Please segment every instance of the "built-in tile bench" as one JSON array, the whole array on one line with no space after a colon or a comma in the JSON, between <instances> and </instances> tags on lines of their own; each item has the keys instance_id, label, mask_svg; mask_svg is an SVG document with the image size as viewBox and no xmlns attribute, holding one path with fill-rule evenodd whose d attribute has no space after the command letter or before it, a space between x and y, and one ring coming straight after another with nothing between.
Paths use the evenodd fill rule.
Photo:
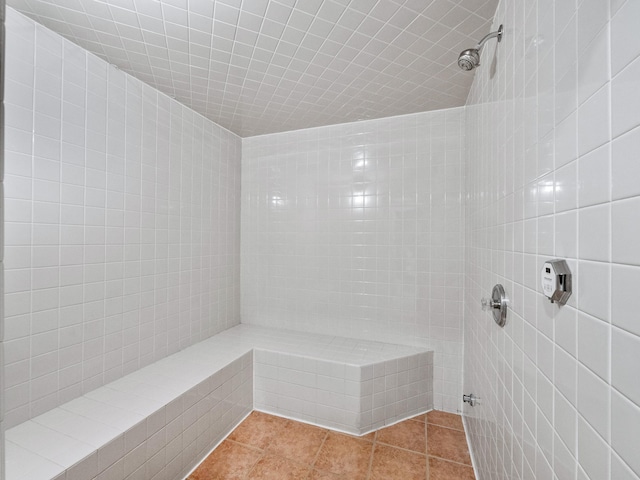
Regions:
<instances>
[{"instance_id":1,"label":"built-in tile bench","mask_svg":"<svg viewBox=\"0 0 640 480\"><path fill-rule=\"evenodd\" d=\"M361 435L429 410L433 405L433 352L421 348L355 339L249 327L243 325L224 333L229 336L238 334L256 346L254 353L254 409L307 422L357 435Z\"/></svg>"},{"instance_id":2,"label":"built-in tile bench","mask_svg":"<svg viewBox=\"0 0 640 480\"><path fill-rule=\"evenodd\" d=\"M239 325L89 393L11 429L6 432L6 480L63 479L67 480L182 479L214 447L233 430L251 410L256 409L356 434L361 434L432 409L432 352L420 348L243 325Z\"/></svg>"}]
</instances>

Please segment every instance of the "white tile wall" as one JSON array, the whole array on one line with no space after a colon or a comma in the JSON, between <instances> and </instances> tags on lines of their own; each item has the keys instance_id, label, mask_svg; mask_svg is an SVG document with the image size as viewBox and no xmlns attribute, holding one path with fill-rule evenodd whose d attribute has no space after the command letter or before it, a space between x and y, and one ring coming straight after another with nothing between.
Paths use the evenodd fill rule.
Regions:
<instances>
[{"instance_id":1,"label":"white tile wall","mask_svg":"<svg viewBox=\"0 0 640 480\"><path fill-rule=\"evenodd\" d=\"M529 2L501 0L493 25L505 24L506 34L496 49L492 44L483 53L483 66L477 70L466 112L466 172L465 390L483 398L480 406L464 408L479 479L550 479L631 480L640 478L638 451L640 443L640 324L637 299L640 282L640 258L638 254L640 117L637 91L639 64L638 1L540 0ZM565 307L550 304L541 293L537 275L545 258L566 257L574 275L574 293ZM501 331L479 307L480 296L487 295L495 282L504 284L512 304L506 327Z\"/></svg>"},{"instance_id":2,"label":"white tile wall","mask_svg":"<svg viewBox=\"0 0 640 480\"><path fill-rule=\"evenodd\" d=\"M5 448L4 441L5 433L4 396L4 375L0 375L0 479L5 478ZM4 239L4 173L4 151L0 148L0 239ZM5 17L6 13L5 0L0 0L0 28L2 32L0 43L0 63L5 66ZM4 96L4 78L0 78L0 121L0 145L4 145L5 141L4 130L4 117L5 113ZM1 302L0 311L0 371L4 371L4 302ZM0 283L0 297L4 297L4 263L5 259L4 254L4 245L0 243L0 276L3 280Z\"/></svg>"},{"instance_id":3,"label":"white tile wall","mask_svg":"<svg viewBox=\"0 0 640 480\"><path fill-rule=\"evenodd\" d=\"M425 346L434 350L434 408L456 411L460 408L461 386L463 246L463 109L448 110L268 135L243 139L242 196L242 323Z\"/></svg>"},{"instance_id":4,"label":"white tile wall","mask_svg":"<svg viewBox=\"0 0 640 480\"><path fill-rule=\"evenodd\" d=\"M234 135L9 8L7 19L5 197L6 222L5 373L7 425L15 425L239 322L240 139Z\"/></svg>"},{"instance_id":5,"label":"white tile wall","mask_svg":"<svg viewBox=\"0 0 640 480\"><path fill-rule=\"evenodd\" d=\"M479 478L640 479L636 447L640 442L640 325L636 307L640 259L637 248L640 196L637 180L640 139L640 105L636 91L640 63L635 0L501 1L494 24L505 23L504 41L487 47L466 108L249 138L243 141L242 252L243 323L428 346L435 351L434 407L457 411L461 392L462 318L465 314L465 390L483 398L479 407L465 409ZM16 13L9 11L6 77L5 200L6 283L4 345L7 424L14 425L238 322L240 139ZM544 258L566 256L575 275L575 292L566 307L551 305L541 295L536 276ZM499 331L478 302L498 282L505 284L512 306L507 327Z\"/></svg>"}]
</instances>

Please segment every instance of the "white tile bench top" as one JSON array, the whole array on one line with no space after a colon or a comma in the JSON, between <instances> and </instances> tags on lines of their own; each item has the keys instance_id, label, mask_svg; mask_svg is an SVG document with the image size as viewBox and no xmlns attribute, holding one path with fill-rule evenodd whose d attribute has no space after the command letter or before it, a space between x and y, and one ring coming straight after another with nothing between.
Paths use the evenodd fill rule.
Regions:
<instances>
[{"instance_id":1,"label":"white tile bench top","mask_svg":"<svg viewBox=\"0 0 640 480\"><path fill-rule=\"evenodd\" d=\"M343 363L362 366L425 352L428 349L417 347L327 335L286 330L282 330L250 325L238 325L215 336L216 341L224 341L226 345L250 346L254 348L276 351Z\"/></svg>"},{"instance_id":2,"label":"white tile bench top","mask_svg":"<svg viewBox=\"0 0 640 480\"><path fill-rule=\"evenodd\" d=\"M54 478L155 413L232 362L253 349L260 349L292 354L339 363L361 366L425 352L423 348L347 338L245 325L238 325L88 393L6 431L6 480L29 479L33 480Z\"/></svg>"}]
</instances>

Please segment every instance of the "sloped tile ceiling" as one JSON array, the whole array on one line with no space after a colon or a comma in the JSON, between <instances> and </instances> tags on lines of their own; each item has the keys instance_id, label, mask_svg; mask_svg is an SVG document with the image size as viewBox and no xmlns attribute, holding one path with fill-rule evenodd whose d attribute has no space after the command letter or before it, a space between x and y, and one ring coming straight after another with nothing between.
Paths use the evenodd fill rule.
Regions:
<instances>
[{"instance_id":1,"label":"sloped tile ceiling","mask_svg":"<svg viewBox=\"0 0 640 480\"><path fill-rule=\"evenodd\" d=\"M464 72L456 66L458 52L473 46L489 31L498 0L101 0L7 0L9 5L134 76L167 94L242 137L464 105L474 72Z\"/></svg>"}]
</instances>

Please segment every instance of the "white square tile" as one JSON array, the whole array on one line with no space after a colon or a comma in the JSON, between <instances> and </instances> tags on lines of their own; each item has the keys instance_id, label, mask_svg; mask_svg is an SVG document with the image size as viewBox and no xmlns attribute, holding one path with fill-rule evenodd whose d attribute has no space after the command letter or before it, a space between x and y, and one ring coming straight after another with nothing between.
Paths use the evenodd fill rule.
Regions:
<instances>
[{"instance_id":1,"label":"white square tile","mask_svg":"<svg viewBox=\"0 0 640 480\"><path fill-rule=\"evenodd\" d=\"M611 80L611 125L612 137L614 138L632 129L640 124L640 113L637 112L640 107L640 101L633 93L633 86L637 77L640 72L640 58L637 58Z\"/></svg>"},{"instance_id":2,"label":"white square tile","mask_svg":"<svg viewBox=\"0 0 640 480\"><path fill-rule=\"evenodd\" d=\"M609 379L609 361L611 354L609 349L610 339L610 325L602 321L581 313L578 318L578 360L606 381Z\"/></svg>"},{"instance_id":3,"label":"white square tile","mask_svg":"<svg viewBox=\"0 0 640 480\"><path fill-rule=\"evenodd\" d=\"M622 480L634 480L638 476L614 453L612 453L611 460L611 466L612 478L618 478Z\"/></svg>"},{"instance_id":4,"label":"white square tile","mask_svg":"<svg viewBox=\"0 0 640 480\"><path fill-rule=\"evenodd\" d=\"M93 449L90 445L80 442L34 422L30 421L13 428L7 432L7 439L12 442L28 450L35 452L39 455L67 469L76 462L78 458L91 453Z\"/></svg>"},{"instance_id":5,"label":"white square tile","mask_svg":"<svg viewBox=\"0 0 640 480\"><path fill-rule=\"evenodd\" d=\"M604 440L609 441L610 421L610 413L611 409L609 396L610 390L607 384L582 365L578 366L578 411L584 418L598 433Z\"/></svg>"},{"instance_id":6,"label":"white square tile","mask_svg":"<svg viewBox=\"0 0 640 480\"><path fill-rule=\"evenodd\" d=\"M589 478L606 478L609 470L609 457L607 444L586 421L579 417L578 426L578 460L581 466L587 474Z\"/></svg>"},{"instance_id":7,"label":"white square tile","mask_svg":"<svg viewBox=\"0 0 640 480\"><path fill-rule=\"evenodd\" d=\"M583 155L600 146L609 141L611 137L610 130L610 126L612 115L611 108L612 97L608 83L600 89L581 105L578 110L578 151L579 155ZM613 115L615 124L615 105ZM626 84L621 83L621 88ZM614 106L615 104L615 93L614 95Z\"/></svg>"},{"instance_id":8,"label":"white square tile","mask_svg":"<svg viewBox=\"0 0 640 480\"><path fill-rule=\"evenodd\" d=\"M635 241L640 235L640 198L636 197L631 199L614 202L611 206L611 224L612 246L612 258L613 262L640 265L640 253L635 246Z\"/></svg>"},{"instance_id":9,"label":"white square tile","mask_svg":"<svg viewBox=\"0 0 640 480\"><path fill-rule=\"evenodd\" d=\"M577 218L578 216L576 210L554 215L555 229L555 255L559 257L569 257L573 258L577 257L578 252L577 249L578 244L577 239L578 238L577 231Z\"/></svg>"},{"instance_id":10,"label":"white square tile","mask_svg":"<svg viewBox=\"0 0 640 480\"><path fill-rule=\"evenodd\" d=\"M556 313L554 321L555 335L555 342L567 352L577 358L577 331L578 327L577 323L578 311L574 308L570 306L565 306Z\"/></svg>"},{"instance_id":11,"label":"white square tile","mask_svg":"<svg viewBox=\"0 0 640 480\"><path fill-rule=\"evenodd\" d=\"M553 461L554 469L554 474L560 479L575 479L577 462L560 437L556 436L553 443L554 453Z\"/></svg>"},{"instance_id":12,"label":"white square tile","mask_svg":"<svg viewBox=\"0 0 640 480\"><path fill-rule=\"evenodd\" d=\"M9 478L20 478L21 475L27 475L33 478L51 478L62 472L64 468L36 454L9 441L6 442L5 451L7 462L5 466L5 475Z\"/></svg>"},{"instance_id":13,"label":"white square tile","mask_svg":"<svg viewBox=\"0 0 640 480\"><path fill-rule=\"evenodd\" d=\"M579 244L579 258L586 260L608 261L610 257L610 204L596 206L587 208L581 208L578 212L579 234L578 242Z\"/></svg>"},{"instance_id":14,"label":"white square tile","mask_svg":"<svg viewBox=\"0 0 640 480\"><path fill-rule=\"evenodd\" d=\"M577 413L575 408L564 396L557 392L555 395L554 427L572 455L575 457L577 450Z\"/></svg>"},{"instance_id":15,"label":"white square tile","mask_svg":"<svg viewBox=\"0 0 640 480\"><path fill-rule=\"evenodd\" d=\"M89 456L82 459L82 460L71 467L66 471L66 480L78 480L89 477L94 476L98 473L97 454L98 453L94 453Z\"/></svg>"},{"instance_id":16,"label":"white square tile","mask_svg":"<svg viewBox=\"0 0 640 480\"><path fill-rule=\"evenodd\" d=\"M577 162L572 162L567 165L555 171L555 211L560 212L573 209L577 207L578 195L578 191Z\"/></svg>"},{"instance_id":17,"label":"white square tile","mask_svg":"<svg viewBox=\"0 0 640 480\"><path fill-rule=\"evenodd\" d=\"M582 207L606 202L610 200L611 171L610 154L610 150L609 145L605 145L581 157L578 162L578 188L579 206Z\"/></svg>"},{"instance_id":18,"label":"white square tile","mask_svg":"<svg viewBox=\"0 0 640 480\"><path fill-rule=\"evenodd\" d=\"M640 462L633 447L638 444L638 430L634 428L629 428L630 425L636 425L640 420L640 408L614 390L611 394L611 444L616 453L631 467L637 475L640 471ZM626 478L615 473L615 459L612 454L612 474L616 474L614 478ZM618 467L622 470L626 470L626 468Z\"/></svg>"},{"instance_id":19,"label":"white square tile","mask_svg":"<svg viewBox=\"0 0 640 480\"><path fill-rule=\"evenodd\" d=\"M557 388L569 401L572 405L576 405L577 375L577 361L573 357L562 350L563 349L556 348L555 352L554 373L554 381Z\"/></svg>"},{"instance_id":20,"label":"white square tile","mask_svg":"<svg viewBox=\"0 0 640 480\"><path fill-rule=\"evenodd\" d=\"M617 326L630 332L636 335L640 335L640 326L637 321L637 312L640 311L640 297L638 296L636 287L640 281L640 268L628 266L616 265L612 265L611 295L612 323Z\"/></svg>"},{"instance_id":21,"label":"white square tile","mask_svg":"<svg viewBox=\"0 0 640 480\"><path fill-rule=\"evenodd\" d=\"M578 272L574 286L577 296L579 309L605 321L609 321L609 317L610 299L608 295L601 295L601 293L607 289L610 282L610 265L607 263L580 261L578 267Z\"/></svg>"},{"instance_id":22,"label":"white square tile","mask_svg":"<svg viewBox=\"0 0 640 480\"><path fill-rule=\"evenodd\" d=\"M629 132L616 138L612 143L611 148L611 157L612 155L611 168L612 194L613 199L619 199L634 196L640 194L640 188L635 180L640 172L638 157L638 152L640 149L640 128L635 128Z\"/></svg>"},{"instance_id":23,"label":"white square tile","mask_svg":"<svg viewBox=\"0 0 640 480\"><path fill-rule=\"evenodd\" d=\"M610 36L609 31L609 27L607 26L598 32L578 60L578 79L579 103L582 103L609 81L610 48L609 41Z\"/></svg>"},{"instance_id":24,"label":"white square tile","mask_svg":"<svg viewBox=\"0 0 640 480\"><path fill-rule=\"evenodd\" d=\"M638 38L633 19L638 17L640 13L638 4L635 2L626 2L620 6L619 10L615 11L612 4L611 35L611 69L614 76L630 63L634 59L640 55L640 42Z\"/></svg>"},{"instance_id":25,"label":"white square tile","mask_svg":"<svg viewBox=\"0 0 640 480\"><path fill-rule=\"evenodd\" d=\"M611 361L612 375L611 381L612 385L636 404L640 404L640 385L637 381L640 365L637 358L640 357L640 338L617 328L613 328L611 345L612 353Z\"/></svg>"}]
</instances>

